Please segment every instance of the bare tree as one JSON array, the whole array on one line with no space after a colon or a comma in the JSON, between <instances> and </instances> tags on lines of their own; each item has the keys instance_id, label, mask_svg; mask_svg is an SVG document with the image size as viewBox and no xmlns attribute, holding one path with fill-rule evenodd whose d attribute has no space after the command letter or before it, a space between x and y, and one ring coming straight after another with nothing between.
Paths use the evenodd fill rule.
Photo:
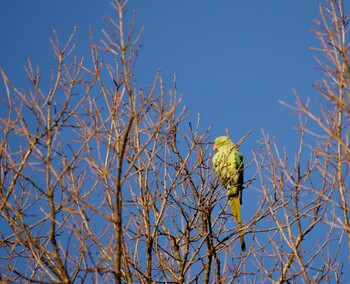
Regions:
<instances>
[{"instance_id":1,"label":"bare tree","mask_svg":"<svg viewBox=\"0 0 350 284\"><path fill-rule=\"evenodd\" d=\"M348 32L348 15L345 15L343 1L328 1L326 6L320 5L320 13L322 21L315 20L316 28L314 32L322 47L313 49L321 52L322 59L317 59L323 77L315 86L320 95L317 99L319 105L316 107L311 104L309 98L306 103L297 94L295 106L287 105L299 114L299 122L297 129L300 134L300 143L298 151L292 159L264 134L261 149L255 156L260 185L256 190L261 191L263 198L261 207L266 208L266 220L272 225L263 230L268 231L268 238L259 243L258 253L254 255L262 277L281 283L286 282L304 283L337 282L348 278L349 262L345 259L350 255L349 222L349 187L348 182L349 160L349 122L348 118L349 104L349 46L347 42ZM255 227L259 228L259 222L254 222ZM255 238L260 238L258 233Z\"/></svg>"},{"instance_id":2,"label":"bare tree","mask_svg":"<svg viewBox=\"0 0 350 284\"><path fill-rule=\"evenodd\" d=\"M239 233L228 206L226 193L211 170L210 127L201 132L200 118L191 122L177 92L175 75L172 90L166 91L160 74L156 74L153 83L146 87L137 86L137 74L133 74L139 48L139 41L142 31L135 31L135 18L128 24L124 18L127 1L117 0L113 4L117 18L107 18L103 37L97 45L91 28L91 58L87 59L76 55L74 40L75 29L65 45L61 43L55 31L51 40L55 59L51 82L48 88L41 81L40 71L29 60L25 71L31 86L24 88L15 87L0 68L5 88L1 96L7 112L1 115L0 127L2 133L0 142L1 186L0 280L5 283L70 283L74 282L101 283L234 283L238 281L250 283L276 282L297 283L340 282L349 278L349 262L344 255L349 255L349 200L348 177L349 157L348 132L349 102L348 29L342 1L328 1L326 7L320 6L321 22L316 21L315 33L321 44L320 52L325 57L319 60L323 78L316 86L321 98L319 108L312 108L297 95L296 106L290 106L300 114L300 144L294 157L289 157L263 133L260 143L253 152L253 161L245 161L245 167L256 167L255 175L247 178L244 186L256 191L261 200L252 218L244 223L243 232L251 240L246 253L241 253L239 246Z\"/></svg>"}]
</instances>

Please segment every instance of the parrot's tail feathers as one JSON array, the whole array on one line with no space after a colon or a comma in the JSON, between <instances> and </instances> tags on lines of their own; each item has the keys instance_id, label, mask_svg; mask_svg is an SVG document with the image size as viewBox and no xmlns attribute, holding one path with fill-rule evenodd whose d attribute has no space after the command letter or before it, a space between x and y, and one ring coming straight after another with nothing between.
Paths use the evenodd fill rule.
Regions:
<instances>
[{"instance_id":1,"label":"parrot's tail feathers","mask_svg":"<svg viewBox=\"0 0 350 284\"><path fill-rule=\"evenodd\" d=\"M241 248L242 252L246 252L246 246L243 234L241 234L240 238Z\"/></svg>"},{"instance_id":2,"label":"parrot's tail feathers","mask_svg":"<svg viewBox=\"0 0 350 284\"><path fill-rule=\"evenodd\" d=\"M241 248L242 252L245 252L246 250L246 246L244 238L244 235L241 230L242 230L242 224L240 220L238 223L237 229L238 227L240 238Z\"/></svg>"},{"instance_id":3,"label":"parrot's tail feathers","mask_svg":"<svg viewBox=\"0 0 350 284\"><path fill-rule=\"evenodd\" d=\"M236 222L237 221L239 223L241 222L240 209L240 198L237 196L230 198L230 204L233 216Z\"/></svg>"},{"instance_id":4,"label":"parrot's tail feathers","mask_svg":"<svg viewBox=\"0 0 350 284\"><path fill-rule=\"evenodd\" d=\"M242 227L241 214L240 209L241 201L239 196L235 196L230 198L230 202L232 213L236 222L237 222L237 227L240 232L239 231L240 237L241 249L244 253L246 251L246 247L243 233L241 231Z\"/></svg>"}]
</instances>

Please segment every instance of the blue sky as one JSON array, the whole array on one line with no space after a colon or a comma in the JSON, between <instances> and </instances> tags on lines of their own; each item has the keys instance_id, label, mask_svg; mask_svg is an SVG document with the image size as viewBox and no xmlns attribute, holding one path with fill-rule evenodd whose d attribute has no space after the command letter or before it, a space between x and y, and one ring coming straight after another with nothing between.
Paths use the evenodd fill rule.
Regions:
<instances>
[{"instance_id":1,"label":"blue sky","mask_svg":"<svg viewBox=\"0 0 350 284\"><path fill-rule=\"evenodd\" d=\"M183 95L182 102L186 105L191 116L188 121L196 122L198 112L201 116L203 130L213 124L210 135L214 138L225 133L227 127L232 138L235 142L251 130L252 133L240 149L249 162L252 157L251 151L259 148L257 141L262 137L261 129L276 141L281 148L286 147L291 156L298 149L298 134L293 128L299 121L292 111L278 103L280 99L292 103L294 99L292 88L304 97L316 97L317 92L313 89L312 84L321 77L315 69L314 52L310 51L310 46L319 46L311 30L313 26L312 20L319 17L319 1L197 1L131 0L128 5L129 17L136 10L136 26L140 28L144 26L145 30L141 39L142 48L134 74L138 85L145 88L148 84L152 84L157 70L161 69L166 88L172 88L173 74L177 73L177 85L179 93ZM0 65L13 83L19 87L27 84L23 68L29 56L34 66L39 65L42 72L42 82L48 84L50 77L50 67L54 65L53 54L49 39L52 35L52 28L55 27L61 41L65 42L75 26L79 28L75 40L78 44L75 54L89 57L89 26L93 26L95 42L99 39L100 31L104 26L103 17L110 15L116 18L115 11L108 0L42 1L13 0L4 2L0 11L0 32L3 40L0 46ZM247 177L255 171L248 169Z\"/></svg>"},{"instance_id":2,"label":"blue sky","mask_svg":"<svg viewBox=\"0 0 350 284\"><path fill-rule=\"evenodd\" d=\"M290 103L294 102L293 87L303 97L317 98L317 92L311 85L322 76L314 67L318 65L312 57L316 54L309 49L319 45L310 29L314 27L312 20L319 17L319 0L271 1L246 1L228 0L212 1L129 0L129 12L136 10L136 23L138 28L144 26L145 30L140 41L142 48L135 71L135 78L141 88L151 84L158 69L162 69L162 76L168 88L172 88L173 74L177 74L177 90L183 95L182 102L186 105L191 116L188 121L196 122L198 112L201 116L203 130L212 124L211 137L225 134L225 128L228 128L232 139L237 141L251 129L252 133L241 147L242 152L249 161L253 150L257 150L259 146L257 142L261 137L261 128L274 139L280 147L286 147L291 155L298 149L298 134L293 128L299 121L292 111L278 103L280 99ZM88 57L90 53L89 46L89 26L93 25L96 42L98 40L99 32L104 26L102 17L116 14L108 0L77 0L43 1L14 0L2 2L0 13L0 65L13 83L19 87L27 84L23 67L30 56L33 65L39 65L43 73L42 81L49 82L50 76L48 72L54 63L49 37L53 35L51 29L55 27L62 42L66 40L74 27L78 25L78 33L75 41L79 44L75 53ZM246 192L247 199L254 198L254 192ZM4 85L0 83L0 92L4 93ZM247 207L254 210L253 202Z\"/></svg>"},{"instance_id":3,"label":"blue sky","mask_svg":"<svg viewBox=\"0 0 350 284\"><path fill-rule=\"evenodd\" d=\"M282 146L289 146L291 136L295 136L292 127L297 121L292 112L278 103L279 98L293 103L292 87L304 96L313 96L317 93L311 86L319 77L319 73L312 68L316 65L309 47L318 45L311 31L313 19L318 17L318 1L159 1L130 1L129 10L136 10L137 16L136 22L139 27L144 25L145 31L140 41L143 45L135 72L139 84L144 87L151 83L157 70L161 68L164 81L171 87L173 73L177 73L178 89L183 95L183 103L187 105L194 121L197 113L201 114L203 127L213 123L212 136L221 135L227 127L235 141L249 131L253 131L248 142L252 143L261 137L261 127ZM0 14L0 31L3 39L0 48L0 64L13 82L22 85L25 77L23 68L29 56L34 65L38 64L43 71L48 70L53 63L50 40L52 26L56 28L62 41L66 40L75 25L79 28L76 40L78 44L77 53L89 56L89 25L93 26L97 41L99 31L103 26L102 18L107 15L113 16L114 11L108 1L79 0L75 1L37 1L16 0L3 2ZM242 151L250 151L251 145L246 148Z\"/></svg>"}]
</instances>

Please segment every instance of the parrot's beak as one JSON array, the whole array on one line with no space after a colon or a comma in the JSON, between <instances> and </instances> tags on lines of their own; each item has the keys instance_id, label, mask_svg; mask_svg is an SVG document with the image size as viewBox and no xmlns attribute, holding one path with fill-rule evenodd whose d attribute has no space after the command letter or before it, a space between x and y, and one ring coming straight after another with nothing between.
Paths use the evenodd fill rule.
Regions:
<instances>
[{"instance_id":1,"label":"parrot's beak","mask_svg":"<svg viewBox=\"0 0 350 284\"><path fill-rule=\"evenodd\" d=\"M216 147L214 143L212 147L214 151L215 149L216 151Z\"/></svg>"}]
</instances>

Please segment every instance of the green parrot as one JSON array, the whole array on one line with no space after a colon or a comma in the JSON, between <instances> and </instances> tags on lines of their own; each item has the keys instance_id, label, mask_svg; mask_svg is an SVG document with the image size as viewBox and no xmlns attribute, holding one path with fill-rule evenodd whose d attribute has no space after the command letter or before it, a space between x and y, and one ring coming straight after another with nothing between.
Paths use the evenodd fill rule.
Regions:
<instances>
[{"instance_id":1,"label":"green parrot","mask_svg":"<svg viewBox=\"0 0 350 284\"><path fill-rule=\"evenodd\" d=\"M242 229L242 225L240 207L242 203L243 172L244 171L243 156L237 149L236 147L229 137L225 136L220 136L215 139L213 144L213 148L216 152L213 157L212 161L213 169L217 175L220 181L227 190L228 192L228 196L233 215L238 224L238 229L241 230ZM241 250L246 252L246 248L243 234L240 233Z\"/></svg>"}]
</instances>

